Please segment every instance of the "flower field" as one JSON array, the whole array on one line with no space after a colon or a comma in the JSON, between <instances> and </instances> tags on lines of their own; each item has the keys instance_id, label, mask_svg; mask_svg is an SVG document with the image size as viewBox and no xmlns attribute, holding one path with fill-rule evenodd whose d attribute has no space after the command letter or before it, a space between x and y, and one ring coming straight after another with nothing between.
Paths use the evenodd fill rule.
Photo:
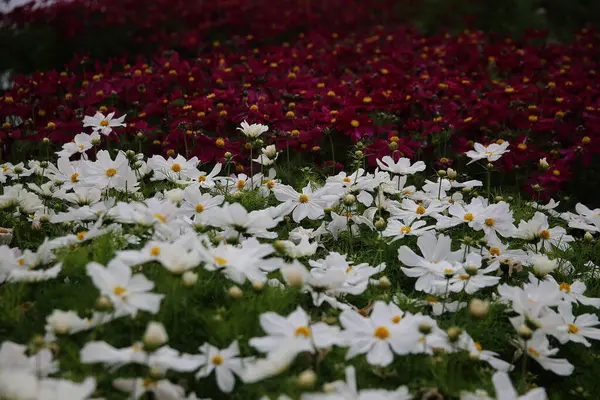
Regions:
<instances>
[{"instance_id":1,"label":"flower field","mask_svg":"<svg viewBox=\"0 0 600 400\"><path fill-rule=\"evenodd\" d=\"M139 20L139 4L128 0L90 2L61 2L43 7L22 7L2 17L15 39L56 24L61 41L80 36L83 48L59 50L71 59L65 66L12 75L13 83L0 97L0 400L116 399L302 399L424 399L596 399L600 369L600 207L595 188L600 182L600 81L597 57L598 33L583 27L569 42L553 42L546 33L532 30L518 39L478 30L426 34L400 23L392 1L360 2L283 0L279 9L266 2L152 2L145 21ZM105 32L105 44L90 47Z\"/></svg>"}]
</instances>

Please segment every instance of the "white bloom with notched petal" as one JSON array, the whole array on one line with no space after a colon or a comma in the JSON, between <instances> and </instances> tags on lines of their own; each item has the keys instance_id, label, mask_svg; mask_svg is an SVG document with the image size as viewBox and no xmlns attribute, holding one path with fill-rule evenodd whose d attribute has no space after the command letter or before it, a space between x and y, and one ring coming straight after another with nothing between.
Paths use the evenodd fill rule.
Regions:
<instances>
[{"instance_id":1,"label":"white bloom with notched petal","mask_svg":"<svg viewBox=\"0 0 600 400\"><path fill-rule=\"evenodd\" d=\"M292 216L294 221L298 223L307 217L311 220L316 220L322 218L324 215L324 211L325 201L319 198L319 191L314 192L310 183L302 189L302 193L299 193L291 187L286 185L279 185L274 191L275 196L279 201L284 202L290 206L290 212L293 208Z\"/></svg>"},{"instance_id":2,"label":"white bloom with notched petal","mask_svg":"<svg viewBox=\"0 0 600 400\"><path fill-rule=\"evenodd\" d=\"M561 376L570 376L574 370L574 366L565 359L552 358L560 350L557 348L550 348L550 344L545 334L540 331L536 331L532 338L526 342L521 339L521 343L525 350L526 355L532 358L540 364L544 369Z\"/></svg>"}]
</instances>

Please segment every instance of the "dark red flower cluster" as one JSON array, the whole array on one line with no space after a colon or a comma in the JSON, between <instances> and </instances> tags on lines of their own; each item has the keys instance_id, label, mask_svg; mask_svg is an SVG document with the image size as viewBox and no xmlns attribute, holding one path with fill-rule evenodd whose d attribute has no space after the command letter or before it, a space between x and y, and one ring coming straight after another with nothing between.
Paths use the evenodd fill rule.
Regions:
<instances>
[{"instance_id":1,"label":"dark red flower cluster","mask_svg":"<svg viewBox=\"0 0 600 400\"><path fill-rule=\"evenodd\" d=\"M6 143L47 138L54 143L68 142L80 131L82 116L115 111L118 115L127 114L128 127L120 130L114 140L137 141L148 153L183 154L208 162L221 159L227 151L233 154L240 170L248 163L249 146L236 128L242 120L269 125L271 134L264 143L276 143L278 148L313 154L315 162L331 163L348 151L340 145L360 142L371 166L376 158L386 155L427 158L445 167L459 154L471 149L474 142L510 141L510 152L500 160L505 171L520 169L530 191L551 193L570 178L575 168L589 163L600 151L600 81L597 55L598 37L595 32L583 29L570 44L556 44L534 35L519 42L476 31L425 37L408 28L374 26L350 27L341 25L336 28L324 25L305 30L286 42L265 45L253 35L233 35L227 40L197 46L202 40L201 34L194 39L195 57L187 57L163 49L151 58L130 62L120 58L101 64L79 56L61 71L39 72L30 77L16 77L14 88L0 98L0 115L7 117L0 130L0 139ZM271 28L277 24L303 17L302 10L284 8L265 15L246 14L251 26L271 17ZM191 30L169 37L184 44ZM360 17L361 8L340 13ZM254 30L268 36L270 30Z\"/></svg>"}]
</instances>

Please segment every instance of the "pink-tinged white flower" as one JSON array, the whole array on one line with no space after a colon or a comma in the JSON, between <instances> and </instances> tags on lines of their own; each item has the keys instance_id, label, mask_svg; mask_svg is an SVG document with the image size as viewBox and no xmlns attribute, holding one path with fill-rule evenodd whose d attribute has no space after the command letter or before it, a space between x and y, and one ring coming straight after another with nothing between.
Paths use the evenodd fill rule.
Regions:
<instances>
[{"instance_id":1,"label":"pink-tinged white flower","mask_svg":"<svg viewBox=\"0 0 600 400\"><path fill-rule=\"evenodd\" d=\"M229 393L233 391L235 384L235 375L241 376L243 369L243 360L240 358L238 342L234 340L226 349L219 349L206 343L200 347L201 354L198 356L200 360L201 366L200 370L196 373L196 378L203 378L208 377L214 370L217 383L220 390L225 393Z\"/></svg>"},{"instance_id":2,"label":"pink-tinged white flower","mask_svg":"<svg viewBox=\"0 0 600 400\"><path fill-rule=\"evenodd\" d=\"M146 311L155 314L159 311L161 301L164 295L151 293L150 292L154 287L154 283L141 274L132 275L131 268L115 258L105 267L95 262L89 263L86 268L87 274L91 277L92 281L101 294L109 298L117 312L122 311L133 316L137 314L138 310Z\"/></svg>"},{"instance_id":3,"label":"pink-tinged white flower","mask_svg":"<svg viewBox=\"0 0 600 400\"><path fill-rule=\"evenodd\" d=\"M535 333L531 339L525 342L526 341L521 340L526 356L530 357L540 364L541 367L558 375L563 376L570 376L574 370L574 366L565 359L552 358L557 354L559 350L558 348L551 348L548 340L545 334L541 331Z\"/></svg>"},{"instance_id":4,"label":"pink-tinged white flower","mask_svg":"<svg viewBox=\"0 0 600 400\"><path fill-rule=\"evenodd\" d=\"M124 115L118 118L114 118L115 112L110 113L106 116L100 112L96 112L96 113L93 117L87 116L84 117L83 124L84 127L91 127L93 130L93 132L98 132L106 136L108 136L113 130L113 128L118 127L126 126L124 122L126 115Z\"/></svg>"},{"instance_id":5,"label":"pink-tinged white flower","mask_svg":"<svg viewBox=\"0 0 600 400\"><path fill-rule=\"evenodd\" d=\"M485 146L479 143L474 143L474 150L470 150L465 153L471 160L468 164L472 163L479 160L485 159L489 162L493 162L499 160L502 155L510 151L508 148L509 146L509 142L505 141L501 144L493 143L488 146Z\"/></svg>"},{"instance_id":6,"label":"pink-tinged white flower","mask_svg":"<svg viewBox=\"0 0 600 400\"><path fill-rule=\"evenodd\" d=\"M261 136L261 135L269 130L268 126L260 124L248 124L245 120L240 124L242 125L236 129L240 131L248 138L255 139Z\"/></svg>"},{"instance_id":7,"label":"pink-tinged white flower","mask_svg":"<svg viewBox=\"0 0 600 400\"><path fill-rule=\"evenodd\" d=\"M273 312L268 312L261 314L260 319L261 326L268 336L253 338L249 341L250 345L259 351L265 353L269 353L277 351L282 345L288 343L291 339L294 343L293 347L299 352L307 352L314 353L316 349L323 349L334 345L338 345L342 344L339 333L339 328L328 325L322 322L315 323L311 323L310 317L299 305L295 311L290 314L286 317L281 316Z\"/></svg>"},{"instance_id":8,"label":"pink-tinged white flower","mask_svg":"<svg viewBox=\"0 0 600 400\"><path fill-rule=\"evenodd\" d=\"M412 398L406 386L400 386L395 390L391 391L383 389L368 389L358 390L356 379L356 372L354 366L348 366L345 370L346 381L336 381L331 384L335 391L328 393L310 393L302 395L301 400L411 400Z\"/></svg>"},{"instance_id":9,"label":"pink-tinged white flower","mask_svg":"<svg viewBox=\"0 0 600 400\"><path fill-rule=\"evenodd\" d=\"M292 215L294 221L298 223L307 217L312 220L316 220L322 218L324 215L324 210L325 202L319 198L319 192L314 192L310 183L309 183L302 189L302 193L299 193L290 186L284 185L279 185L274 191L275 196L279 201L284 202L293 210Z\"/></svg>"},{"instance_id":10,"label":"pink-tinged white flower","mask_svg":"<svg viewBox=\"0 0 600 400\"><path fill-rule=\"evenodd\" d=\"M397 175L411 175L425 170L426 166L423 161L418 161L411 165L410 159L406 158L399 158L396 163L393 158L389 156L384 156L381 160L377 159L376 161L380 169Z\"/></svg>"}]
</instances>

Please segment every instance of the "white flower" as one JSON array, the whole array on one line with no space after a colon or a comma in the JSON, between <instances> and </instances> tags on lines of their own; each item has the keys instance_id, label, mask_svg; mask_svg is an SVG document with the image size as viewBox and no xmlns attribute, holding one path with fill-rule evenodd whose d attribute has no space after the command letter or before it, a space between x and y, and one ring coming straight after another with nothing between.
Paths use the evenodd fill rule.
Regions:
<instances>
[{"instance_id":1,"label":"white flower","mask_svg":"<svg viewBox=\"0 0 600 400\"><path fill-rule=\"evenodd\" d=\"M68 380L58 379L44 379L39 382L38 389L37 400L61 400L65 399L74 400L83 400L87 399L92 395L96 388L96 382L94 378L88 378L79 384Z\"/></svg>"},{"instance_id":2,"label":"white flower","mask_svg":"<svg viewBox=\"0 0 600 400\"><path fill-rule=\"evenodd\" d=\"M521 340L522 344L526 346L525 353L536 361L545 369L561 376L570 376L574 370L574 366L565 359L551 358L558 352L557 348L552 349L546 336L543 332L537 331L529 341L525 342Z\"/></svg>"},{"instance_id":3,"label":"white flower","mask_svg":"<svg viewBox=\"0 0 600 400\"><path fill-rule=\"evenodd\" d=\"M394 174L401 175L411 175L425 170L426 166L423 161L418 161L411 165L410 159L406 158L399 158L396 163L393 158L389 156L384 156L381 160L377 159L376 161L378 165L381 170L390 172Z\"/></svg>"},{"instance_id":4,"label":"white flower","mask_svg":"<svg viewBox=\"0 0 600 400\"><path fill-rule=\"evenodd\" d=\"M597 314L583 314L575 317L572 312L572 303L561 303L558 307L559 314L564 319L564 324L558 327L557 326L558 335L555 335L559 341L563 344L570 341L584 344L587 348L592 346L587 340L588 339L600 340L600 329L594 327L600 324Z\"/></svg>"},{"instance_id":5,"label":"white flower","mask_svg":"<svg viewBox=\"0 0 600 400\"><path fill-rule=\"evenodd\" d=\"M141 398L145 393L149 392L153 394L157 400L177 400L185 398L185 391L181 386L176 385L165 379L157 381L139 378L120 378L113 381L113 387L124 392L130 393L134 393L137 399Z\"/></svg>"},{"instance_id":6,"label":"white flower","mask_svg":"<svg viewBox=\"0 0 600 400\"><path fill-rule=\"evenodd\" d=\"M226 393L232 392L235 384L235 379L234 374L239 376L242 374L243 366L242 360L239 356L239 347L237 341L233 341L226 349L219 349L206 343L200 347L202 364L202 368L196 373L196 378L203 378L209 376L214 370L216 376L217 384L220 390Z\"/></svg>"},{"instance_id":7,"label":"white flower","mask_svg":"<svg viewBox=\"0 0 600 400\"><path fill-rule=\"evenodd\" d=\"M282 202L286 202L293 211L292 216L294 221L298 223L307 217L312 220L323 218L325 202L319 198L318 192L314 192L310 183L302 189L302 193L299 193L291 187L286 185L279 185L274 191L275 197Z\"/></svg>"},{"instance_id":8,"label":"white flower","mask_svg":"<svg viewBox=\"0 0 600 400\"><path fill-rule=\"evenodd\" d=\"M261 314L260 319L261 328L269 335L264 337L251 339L249 343L251 346L264 353L276 352L283 343L287 343L292 339L294 342L294 347L300 352L306 351L314 353L315 349L322 349L340 343L339 337L339 328L328 325L322 322L311 324L310 318L299 305L289 316L283 317L273 312L268 312Z\"/></svg>"},{"instance_id":9,"label":"white flower","mask_svg":"<svg viewBox=\"0 0 600 400\"><path fill-rule=\"evenodd\" d=\"M511 150L508 149L509 145L509 142L505 141L500 144L494 143L487 146L487 147L479 143L474 143L474 150L469 151L465 153L471 160L467 165L479 160L485 159L489 162L494 162L501 158L502 155Z\"/></svg>"},{"instance_id":10,"label":"white flower","mask_svg":"<svg viewBox=\"0 0 600 400\"><path fill-rule=\"evenodd\" d=\"M410 353L409 342L405 341L406 334L400 324L403 314L393 303L388 305L380 301L377 301L369 318L364 317L354 310L345 310L340 316L340 323L344 329L343 334L346 343L349 347L346 357L347 361L359 354L366 353L367 362L372 365L385 367L393 361L394 353L405 354Z\"/></svg>"},{"instance_id":11,"label":"white flower","mask_svg":"<svg viewBox=\"0 0 600 400\"><path fill-rule=\"evenodd\" d=\"M124 121L126 115L113 119L115 112L110 113L106 116L99 112L97 112L93 117L87 116L84 117L83 124L84 127L92 127L94 132L99 132L106 136L108 136L112 132L114 127L125 126Z\"/></svg>"},{"instance_id":12,"label":"white flower","mask_svg":"<svg viewBox=\"0 0 600 400\"><path fill-rule=\"evenodd\" d=\"M436 228L433 226L427 226L427 223L424 221L416 221L411 224L405 223L399 220L393 219L389 219L386 229L382 233L382 237L392 237L391 243L392 242L402 239L406 236L420 236L424 234L430 230Z\"/></svg>"},{"instance_id":13,"label":"white flower","mask_svg":"<svg viewBox=\"0 0 600 400\"><path fill-rule=\"evenodd\" d=\"M138 310L147 311L154 314L157 313L160 307L160 302L165 295L149 293L154 287L154 283L141 274L132 275L131 268L117 259L113 259L106 268L99 264L94 262L89 263L86 268L88 274L101 294L108 297L117 311L122 311L134 316L136 315Z\"/></svg>"},{"instance_id":14,"label":"white flower","mask_svg":"<svg viewBox=\"0 0 600 400\"><path fill-rule=\"evenodd\" d=\"M265 125L259 124L254 124L250 125L245 121L241 122L241 127L236 128L241 131L246 137L255 139L262 135L263 133L268 131L269 127Z\"/></svg>"},{"instance_id":15,"label":"white flower","mask_svg":"<svg viewBox=\"0 0 600 400\"><path fill-rule=\"evenodd\" d=\"M412 398L406 386L399 386L396 390L392 391L381 389L365 389L358 391L356 379L356 372L354 366L349 366L345 368L346 381L336 381L331 384L334 389L334 393L311 393L302 395L301 400L410 400Z\"/></svg>"},{"instance_id":16,"label":"white flower","mask_svg":"<svg viewBox=\"0 0 600 400\"><path fill-rule=\"evenodd\" d=\"M266 358L256 360L256 361L246 363L241 375L242 380L246 383L254 383L280 374L288 369L300 351L296 346L299 342L291 337L286 339L276 350L268 353Z\"/></svg>"}]
</instances>

